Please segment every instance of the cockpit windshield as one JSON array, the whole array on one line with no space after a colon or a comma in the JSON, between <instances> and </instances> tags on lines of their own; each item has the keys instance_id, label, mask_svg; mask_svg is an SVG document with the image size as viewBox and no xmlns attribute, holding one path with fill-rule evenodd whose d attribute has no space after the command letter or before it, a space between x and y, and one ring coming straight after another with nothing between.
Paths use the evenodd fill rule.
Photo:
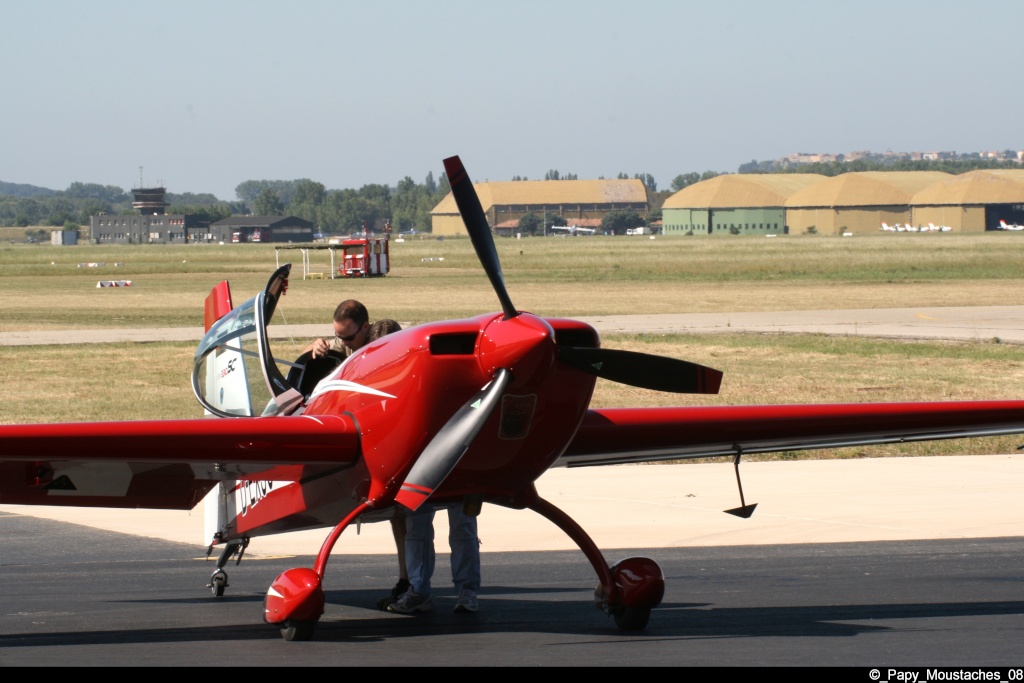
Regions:
<instances>
[{"instance_id":1,"label":"cockpit windshield","mask_svg":"<svg viewBox=\"0 0 1024 683\"><path fill-rule=\"evenodd\" d=\"M209 412L224 417L286 414L295 410L301 402L301 395L288 384L270 351L267 327L279 300L286 290L290 264L285 264L274 273L263 292L236 307L214 324L202 339L195 353L192 380L194 394Z\"/></svg>"}]
</instances>

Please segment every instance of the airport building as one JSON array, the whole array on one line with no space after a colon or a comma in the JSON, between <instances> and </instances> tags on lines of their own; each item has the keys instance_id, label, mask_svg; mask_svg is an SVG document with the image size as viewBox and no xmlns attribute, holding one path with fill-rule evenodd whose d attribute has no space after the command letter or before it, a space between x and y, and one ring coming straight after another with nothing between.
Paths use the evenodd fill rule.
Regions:
<instances>
[{"instance_id":1,"label":"airport building","mask_svg":"<svg viewBox=\"0 0 1024 683\"><path fill-rule=\"evenodd\" d=\"M875 233L889 225L891 230L981 232L988 230L1017 229L1024 225L1024 169L977 170L958 175L935 171L903 172L852 172L830 177L811 174L740 174L719 176L689 186L667 198L661 208L664 234L709 235L827 234L832 235Z\"/></svg>"},{"instance_id":2,"label":"airport building","mask_svg":"<svg viewBox=\"0 0 1024 683\"><path fill-rule=\"evenodd\" d=\"M94 244L144 244L157 243L172 244L176 243L183 244L189 241L189 233L197 230L204 231L209 227L194 216L165 214L165 210L168 205L165 200L166 188L133 188L133 208L139 210L140 214L122 215L102 214L90 217L90 238Z\"/></svg>"},{"instance_id":3,"label":"airport building","mask_svg":"<svg viewBox=\"0 0 1024 683\"><path fill-rule=\"evenodd\" d=\"M590 225L601 220L609 212L619 210L633 210L643 217L648 216L649 204L646 187L640 179L618 179L614 180L561 180L484 182L473 184L490 226L504 226L510 233L522 216L531 213L541 217L556 215L565 219L568 224ZM433 234L442 236L467 234L453 196L450 192L431 212Z\"/></svg>"},{"instance_id":4,"label":"airport building","mask_svg":"<svg viewBox=\"0 0 1024 683\"><path fill-rule=\"evenodd\" d=\"M133 189L133 208L140 210L138 215L113 215L103 214L90 217L90 237L94 244L155 244L277 242L282 243L313 242L315 229L311 222L292 216L232 216L212 224L193 215L166 214L166 187Z\"/></svg>"},{"instance_id":5,"label":"airport building","mask_svg":"<svg viewBox=\"0 0 1024 683\"><path fill-rule=\"evenodd\" d=\"M208 229L207 225L199 224L194 216L180 215L115 215L102 214L90 217L90 237L95 244L149 244L153 243L172 244L183 244L189 241L189 235L197 230L204 232Z\"/></svg>"},{"instance_id":6,"label":"airport building","mask_svg":"<svg viewBox=\"0 0 1024 683\"><path fill-rule=\"evenodd\" d=\"M310 243L314 241L315 226L312 222L293 216L248 216L234 215L211 224L204 238L207 242L222 243Z\"/></svg>"},{"instance_id":7,"label":"airport building","mask_svg":"<svg viewBox=\"0 0 1024 683\"><path fill-rule=\"evenodd\" d=\"M917 192L911 200L911 215L910 224L916 227L931 225L948 226L954 231L967 232L979 232L1003 229L999 221L1015 226L1024 225L1024 169L993 169L974 171L949 177Z\"/></svg>"},{"instance_id":8,"label":"airport building","mask_svg":"<svg viewBox=\"0 0 1024 683\"><path fill-rule=\"evenodd\" d=\"M935 183L949 178L950 174L937 171L901 172L868 171L847 173L827 178L792 195L786 202L786 220L792 233L845 234L877 233L883 224L910 223L910 202L916 193Z\"/></svg>"},{"instance_id":9,"label":"airport building","mask_svg":"<svg viewBox=\"0 0 1024 683\"><path fill-rule=\"evenodd\" d=\"M666 199L662 206L662 230L663 234L704 235L752 234L756 235L787 234L785 204L790 196L809 186L825 180L826 176L815 174L787 174L730 174L722 175L688 186Z\"/></svg>"}]
</instances>

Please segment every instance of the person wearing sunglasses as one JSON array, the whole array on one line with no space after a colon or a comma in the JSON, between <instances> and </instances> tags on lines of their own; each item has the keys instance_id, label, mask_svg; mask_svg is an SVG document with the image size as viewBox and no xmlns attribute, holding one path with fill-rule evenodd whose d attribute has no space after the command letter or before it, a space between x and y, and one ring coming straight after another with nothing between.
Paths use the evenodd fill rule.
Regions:
<instances>
[{"instance_id":1,"label":"person wearing sunglasses","mask_svg":"<svg viewBox=\"0 0 1024 683\"><path fill-rule=\"evenodd\" d=\"M367 308L360 302L355 300L345 300L339 304L335 310L333 318L334 338L317 338L305 348L303 352L311 352L314 359L326 355L328 351L334 351L348 356L368 343L370 327Z\"/></svg>"}]
</instances>

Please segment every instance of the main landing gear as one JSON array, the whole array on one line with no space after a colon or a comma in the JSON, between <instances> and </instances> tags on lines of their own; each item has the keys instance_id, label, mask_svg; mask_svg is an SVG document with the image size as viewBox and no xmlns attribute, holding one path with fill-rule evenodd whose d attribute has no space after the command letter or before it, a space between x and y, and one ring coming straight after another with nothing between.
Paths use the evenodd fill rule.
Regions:
<instances>
[{"instance_id":1,"label":"main landing gear","mask_svg":"<svg viewBox=\"0 0 1024 683\"><path fill-rule=\"evenodd\" d=\"M556 524L579 546L596 571L600 582L595 593L595 605L613 618L617 627L625 631L639 631L647 626L652 609L659 605L664 595L664 576L658 564L649 558L629 557L609 566L592 540L574 520L553 505L537 496L535 489L509 506L521 509L531 509ZM283 638L288 641L304 641L312 639L315 627L324 612L325 602L323 582L327 561L342 531L371 507L364 502L343 519L333 530L322 546L313 568L292 568L280 574L269 588L264 603L264 621L279 627Z\"/></svg>"},{"instance_id":2,"label":"main landing gear","mask_svg":"<svg viewBox=\"0 0 1024 683\"><path fill-rule=\"evenodd\" d=\"M579 546L598 574L599 580L594 596L596 607L614 618L617 628L626 631L640 631L647 626L652 609L659 605L664 595L665 580L660 566L652 559L641 557L626 558L609 567L600 551L582 528L564 512L537 496L526 506L556 524Z\"/></svg>"},{"instance_id":3,"label":"main landing gear","mask_svg":"<svg viewBox=\"0 0 1024 683\"><path fill-rule=\"evenodd\" d=\"M324 612L325 598L322 581L331 552L342 532L356 519L371 508L369 503L363 502L338 523L326 539L319 552L313 569L305 568L295 568L287 570L278 576L269 588L264 601L264 618L265 622L279 627L283 638L287 641L307 641L312 639L316 624Z\"/></svg>"},{"instance_id":4,"label":"main landing gear","mask_svg":"<svg viewBox=\"0 0 1024 683\"><path fill-rule=\"evenodd\" d=\"M223 549L217 561L217 567L211 576L210 582L207 586L214 597L222 597L226 588L229 586L227 573L222 568L229 562L231 558L237 555L236 566L240 563L249 542L249 538L242 538L233 540L228 542ZM211 554L213 547L212 544L207 551L207 557Z\"/></svg>"}]
</instances>

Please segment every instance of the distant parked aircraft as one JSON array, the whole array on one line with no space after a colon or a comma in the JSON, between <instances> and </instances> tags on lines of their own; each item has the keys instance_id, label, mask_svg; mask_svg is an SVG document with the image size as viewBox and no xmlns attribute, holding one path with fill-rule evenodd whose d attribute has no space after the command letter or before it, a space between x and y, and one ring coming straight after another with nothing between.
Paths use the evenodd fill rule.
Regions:
<instances>
[{"instance_id":1,"label":"distant parked aircraft","mask_svg":"<svg viewBox=\"0 0 1024 683\"><path fill-rule=\"evenodd\" d=\"M571 226L553 226L550 228L554 231L564 232L569 235L575 236L580 235L591 235L595 233L595 229L576 226L575 224Z\"/></svg>"},{"instance_id":2,"label":"distant parked aircraft","mask_svg":"<svg viewBox=\"0 0 1024 683\"><path fill-rule=\"evenodd\" d=\"M1000 229L1004 230L1019 231L1024 230L1024 225L1012 224L1007 224L1004 220L1000 220Z\"/></svg>"}]
</instances>

